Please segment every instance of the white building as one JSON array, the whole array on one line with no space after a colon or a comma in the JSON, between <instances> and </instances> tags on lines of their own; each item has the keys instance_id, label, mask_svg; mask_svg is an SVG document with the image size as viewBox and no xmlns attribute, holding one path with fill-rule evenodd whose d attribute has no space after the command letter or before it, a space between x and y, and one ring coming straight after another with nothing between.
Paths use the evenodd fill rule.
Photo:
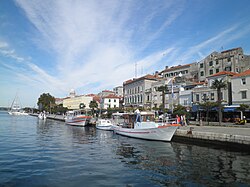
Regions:
<instances>
[{"instance_id":1,"label":"white building","mask_svg":"<svg viewBox=\"0 0 250 187\"><path fill-rule=\"evenodd\" d=\"M233 76L231 79L232 86L232 90L233 104L246 104L250 105L250 70L247 70L243 72Z\"/></svg>"},{"instance_id":2,"label":"white building","mask_svg":"<svg viewBox=\"0 0 250 187\"><path fill-rule=\"evenodd\" d=\"M101 104L100 102L101 109L115 108L119 108L119 105L120 97L119 97L115 95L107 95L109 96L105 96L101 98Z\"/></svg>"}]
</instances>

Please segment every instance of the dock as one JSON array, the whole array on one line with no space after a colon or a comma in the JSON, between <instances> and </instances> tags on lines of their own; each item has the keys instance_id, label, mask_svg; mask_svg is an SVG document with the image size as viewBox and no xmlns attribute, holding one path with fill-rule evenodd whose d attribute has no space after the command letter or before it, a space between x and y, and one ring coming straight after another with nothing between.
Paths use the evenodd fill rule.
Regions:
<instances>
[{"instance_id":1,"label":"dock","mask_svg":"<svg viewBox=\"0 0 250 187\"><path fill-rule=\"evenodd\" d=\"M225 125L221 126L217 126L219 125L211 126L200 126L192 125L184 127L179 127L176 132L173 138L173 141L182 142L202 143L211 144L221 145L225 146L229 148L231 147L238 148L247 148L249 151L250 145L250 126L248 125L236 126L232 124L228 124L228 126Z\"/></svg>"}]
</instances>

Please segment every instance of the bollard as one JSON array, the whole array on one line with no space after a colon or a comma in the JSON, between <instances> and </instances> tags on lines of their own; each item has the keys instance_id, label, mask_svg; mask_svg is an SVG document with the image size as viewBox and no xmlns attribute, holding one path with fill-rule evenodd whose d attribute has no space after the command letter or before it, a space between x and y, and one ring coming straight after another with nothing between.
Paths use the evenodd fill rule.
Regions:
<instances>
[{"instance_id":1,"label":"bollard","mask_svg":"<svg viewBox=\"0 0 250 187\"><path fill-rule=\"evenodd\" d=\"M200 118L199 125L199 126L203 126L202 121Z\"/></svg>"}]
</instances>

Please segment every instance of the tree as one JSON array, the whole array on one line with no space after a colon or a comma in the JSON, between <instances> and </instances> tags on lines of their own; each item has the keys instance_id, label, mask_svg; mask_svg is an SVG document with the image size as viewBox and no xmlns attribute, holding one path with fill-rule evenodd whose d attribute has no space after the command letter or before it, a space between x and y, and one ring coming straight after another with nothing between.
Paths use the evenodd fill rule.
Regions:
<instances>
[{"instance_id":1,"label":"tree","mask_svg":"<svg viewBox=\"0 0 250 187\"><path fill-rule=\"evenodd\" d=\"M208 124L209 126L209 119L208 121L209 114L209 110L210 112L213 107L217 107L219 105L215 102L211 102L207 101L205 102L200 104L200 107L201 105L204 109L205 107L206 113L206 121Z\"/></svg>"},{"instance_id":2,"label":"tree","mask_svg":"<svg viewBox=\"0 0 250 187\"><path fill-rule=\"evenodd\" d=\"M89 105L89 106L92 110L92 115L94 115L94 109L99 107L98 106L98 105L96 101L91 101Z\"/></svg>"},{"instance_id":3,"label":"tree","mask_svg":"<svg viewBox=\"0 0 250 187\"><path fill-rule=\"evenodd\" d=\"M240 104L240 107L237 109L240 111L241 115L240 114L241 117L241 121L243 118L243 114L245 110L249 108L249 105L244 104Z\"/></svg>"},{"instance_id":4,"label":"tree","mask_svg":"<svg viewBox=\"0 0 250 187\"><path fill-rule=\"evenodd\" d=\"M221 125L222 119L222 104L221 106L222 101L222 97L221 90L226 88L227 87L227 83L221 79L220 80L216 79L212 84L213 85L209 88L214 89L216 89L217 93L218 110L219 120L219 125Z\"/></svg>"},{"instance_id":5,"label":"tree","mask_svg":"<svg viewBox=\"0 0 250 187\"><path fill-rule=\"evenodd\" d=\"M84 109L86 107L84 103L80 103L79 105L79 109Z\"/></svg>"},{"instance_id":6,"label":"tree","mask_svg":"<svg viewBox=\"0 0 250 187\"><path fill-rule=\"evenodd\" d=\"M48 93L43 93L38 99L37 105L38 105L40 111L45 110L45 111L49 111L51 110L51 106L54 105L55 105L55 98Z\"/></svg>"},{"instance_id":7,"label":"tree","mask_svg":"<svg viewBox=\"0 0 250 187\"><path fill-rule=\"evenodd\" d=\"M167 85L162 86L158 87L157 87L156 91L161 92L162 92L162 112L165 112L165 95L169 90Z\"/></svg>"}]
</instances>

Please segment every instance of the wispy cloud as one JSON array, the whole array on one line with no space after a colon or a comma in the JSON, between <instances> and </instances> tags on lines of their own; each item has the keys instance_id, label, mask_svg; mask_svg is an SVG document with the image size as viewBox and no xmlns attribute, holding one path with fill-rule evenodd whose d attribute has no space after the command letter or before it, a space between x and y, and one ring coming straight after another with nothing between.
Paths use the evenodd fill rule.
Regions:
<instances>
[{"instance_id":1,"label":"wispy cloud","mask_svg":"<svg viewBox=\"0 0 250 187\"><path fill-rule=\"evenodd\" d=\"M136 60L146 69L163 58L162 51L147 55L147 57L142 56L142 59L134 58L141 49L149 46L151 42L155 39L183 12L183 8L171 13L171 7L175 5L172 1L157 3L148 2L147 7L152 7L151 14L145 18L137 15L144 12L144 7L136 1L83 1L28 1L17 0L17 6L23 9L27 17L37 30L37 35L33 37L34 41L38 41L36 44L53 51L57 60L56 65L57 76L50 76L43 70L36 66L29 64L30 68L43 80L50 81L51 85L56 87L61 86L67 91L71 88L80 88L84 91L83 87L91 84L100 85L91 90L99 91L109 85L109 87L119 85L125 80L134 76L134 64ZM135 49L133 43L134 36L142 35L148 38L140 49ZM150 28L150 24L145 24L156 20L158 16L164 13L167 9L170 11L169 16L165 13L165 19L158 21L158 27L155 29ZM131 25L135 25L137 29L132 29ZM133 18L137 16L137 21ZM63 82L64 86L59 82Z\"/></svg>"}]
</instances>

